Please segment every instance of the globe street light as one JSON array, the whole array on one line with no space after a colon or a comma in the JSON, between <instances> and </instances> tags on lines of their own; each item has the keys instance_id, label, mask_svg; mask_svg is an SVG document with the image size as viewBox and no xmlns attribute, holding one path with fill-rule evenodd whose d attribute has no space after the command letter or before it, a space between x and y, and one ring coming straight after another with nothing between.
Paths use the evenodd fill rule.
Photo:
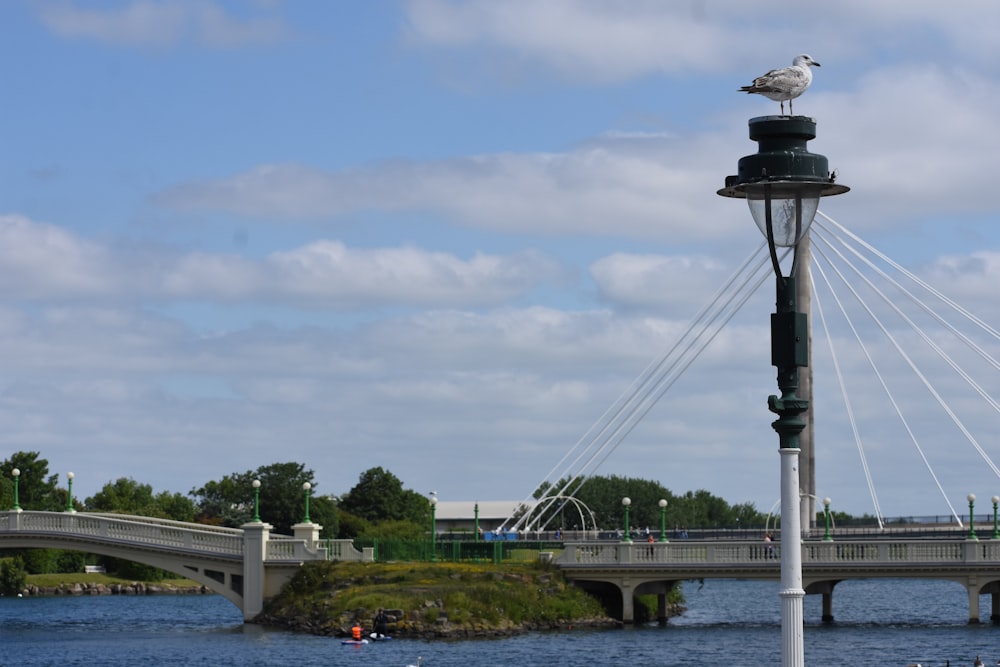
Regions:
<instances>
[{"instance_id":1,"label":"globe street light","mask_svg":"<svg viewBox=\"0 0 1000 667\"><path fill-rule=\"evenodd\" d=\"M254 511L253 522L260 523L261 521L259 509L259 492L261 485L260 479L254 479L252 482L252 487L254 491Z\"/></svg>"},{"instance_id":2,"label":"globe street light","mask_svg":"<svg viewBox=\"0 0 1000 667\"><path fill-rule=\"evenodd\" d=\"M666 508L668 504L667 500L661 498L658 502L658 506L660 507L661 521L660 542L668 542L666 534Z\"/></svg>"},{"instance_id":3,"label":"globe street light","mask_svg":"<svg viewBox=\"0 0 1000 667\"><path fill-rule=\"evenodd\" d=\"M632 543L630 532L630 521L629 516L631 501L630 497L624 497L621 502L624 508L624 543Z\"/></svg>"},{"instance_id":4,"label":"globe street light","mask_svg":"<svg viewBox=\"0 0 1000 667\"><path fill-rule=\"evenodd\" d=\"M970 493L967 497L969 505L969 533L966 539L973 540L979 540L974 529L974 503L976 498L975 494Z\"/></svg>"},{"instance_id":5,"label":"globe street light","mask_svg":"<svg viewBox=\"0 0 1000 667\"><path fill-rule=\"evenodd\" d=\"M305 512L304 517L301 523L311 523L309 512L309 504L312 485L308 482L304 482L302 486L304 493L304 502Z\"/></svg>"},{"instance_id":6,"label":"globe street light","mask_svg":"<svg viewBox=\"0 0 1000 667\"><path fill-rule=\"evenodd\" d=\"M831 499L827 497L823 499L824 508L825 528L824 541L832 542L833 540L830 530L831 528L831 518L830 509Z\"/></svg>"},{"instance_id":7,"label":"globe street light","mask_svg":"<svg viewBox=\"0 0 1000 667\"><path fill-rule=\"evenodd\" d=\"M73 502L73 497L72 488L73 480L75 476L73 472L67 472L68 488L68 495L66 511L72 513L76 511Z\"/></svg>"},{"instance_id":8,"label":"globe street light","mask_svg":"<svg viewBox=\"0 0 1000 667\"><path fill-rule=\"evenodd\" d=\"M798 312L795 275L798 267L798 252L794 253L792 266L787 276L782 274L777 247L795 248L806 235L816 213L821 197L846 193L850 188L835 183L829 171L827 157L807 151L807 141L816 137L816 120L803 116L764 116L749 120L749 138L758 143L758 153L739 159L737 175L727 177L719 196L747 199L753 219L765 235L776 279L776 311L771 317L772 363L777 369L777 382L781 395L768 397L768 409L779 416L771 425L778 434L781 466L781 587L782 667L802 667L804 663L801 528L799 478L799 436L806 424L800 416L809 409L808 400L798 397L799 368L808 366L808 322L806 313Z\"/></svg>"},{"instance_id":9,"label":"globe street light","mask_svg":"<svg viewBox=\"0 0 1000 667\"><path fill-rule=\"evenodd\" d=\"M21 507L19 505L19 479L21 472L18 468L13 468L11 472L14 483L14 501L12 509L14 511L21 511Z\"/></svg>"}]
</instances>

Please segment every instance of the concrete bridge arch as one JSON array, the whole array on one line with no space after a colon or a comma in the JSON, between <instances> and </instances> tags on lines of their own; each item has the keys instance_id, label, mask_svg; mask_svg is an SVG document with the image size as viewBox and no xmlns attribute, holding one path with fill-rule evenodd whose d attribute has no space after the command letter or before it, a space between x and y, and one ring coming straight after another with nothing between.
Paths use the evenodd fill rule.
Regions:
<instances>
[{"instance_id":1,"label":"concrete bridge arch","mask_svg":"<svg viewBox=\"0 0 1000 667\"><path fill-rule=\"evenodd\" d=\"M40 512L13 510L0 513L0 549L39 548L56 548L110 556L157 567L190 579L225 597L240 609L247 622L261 613L265 601L278 593L283 585L308 560L363 560L366 555L353 548L349 540L320 542L318 537L321 526L309 522L293 525L294 536L270 535L271 525L261 522L251 522L239 528L226 528L129 515L66 512Z\"/></svg>"}]
</instances>

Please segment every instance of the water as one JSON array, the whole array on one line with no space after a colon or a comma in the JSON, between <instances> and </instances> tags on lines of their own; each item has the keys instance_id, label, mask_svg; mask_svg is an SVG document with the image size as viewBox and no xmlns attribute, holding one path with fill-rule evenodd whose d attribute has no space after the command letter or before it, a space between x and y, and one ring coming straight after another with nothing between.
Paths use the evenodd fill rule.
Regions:
<instances>
[{"instance_id":1,"label":"water","mask_svg":"<svg viewBox=\"0 0 1000 667\"><path fill-rule=\"evenodd\" d=\"M575 629L494 640L457 641L396 640L359 647L341 645L339 639L301 635L244 625L236 608L220 596L114 596L92 597L0 598L0 667L85 665L89 667L152 665L205 665L384 666L405 667L421 656L426 667L477 667L487 665L574 667L582 665L639 665L646 667L721 664L729 666L780 665L780 605L777 582L708 580L703 586L688 581L684 586L689 612L666 625L596 631ZM805 597L805 664L815 667L842 665L883 667L917 662L937 666L949 659L954 667L968 666L979 653L987 665L995 665L1000 657L1000 627L988 624L989 596L980 598L985 624L969 625L966 592L961 585L944 581L874 580L842 582L834 591L834 625L822 625L820 596Z\"/></svg>"}]
</instances>

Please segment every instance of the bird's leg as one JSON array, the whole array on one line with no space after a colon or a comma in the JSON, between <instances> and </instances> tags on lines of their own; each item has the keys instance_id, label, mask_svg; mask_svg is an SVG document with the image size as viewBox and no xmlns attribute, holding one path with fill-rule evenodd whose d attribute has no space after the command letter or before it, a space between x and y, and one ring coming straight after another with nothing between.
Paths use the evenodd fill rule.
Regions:
<instances>
[{"instance_id":1,"label":"bird's leg","mask_svg":"<svg viewBox=\"0 0 1000 667\"><path fill-rule=\"evenodd\" d=\"M778 103L780 103L781 113L781 115L784 115L784 101L782 100Z\"/></svg>"},{"instance_id":2,"label":"bird's leg","mask_svg":"<svg viewBox=\"0 0 1000 667\"><path fill-rule=\"evenodd\" d=\"M794 115L793 108L792 100L790 98L789 103L789 116Z\"/></svg>"}]
</instances>

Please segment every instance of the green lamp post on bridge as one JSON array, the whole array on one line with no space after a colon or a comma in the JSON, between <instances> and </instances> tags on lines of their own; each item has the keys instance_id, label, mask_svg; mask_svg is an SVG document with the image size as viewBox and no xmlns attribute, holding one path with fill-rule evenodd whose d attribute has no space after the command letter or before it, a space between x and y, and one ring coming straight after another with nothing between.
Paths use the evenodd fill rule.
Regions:
<instances>
[{"instance_id":1,"label":"green lamp post on bridge","mask_svg":"<svg viewBox=\"0 0 1000 667\"><path fill-rule=\"evenodd\" d=\"M660 509L661 526L660 533L660 542L668 542L666 531L666 509L669 501L661 499L657 502Z\"/></svg>"},{"instance_id":2,"label":"green lamp post on bridge","mask_svg":"<svg viewBox=\"0 0 1000 667\"><path fill-rule=\"evenodd\" d=\"M624 537L623 542L628 543L632 543L630 531L630 511L631 499L628 497L624 497L621 502L624 508Z\"/></svg>"},{"instance_id":3,"label":"green lamp post on bridge","mask_svg":"<svg viewBox=\"0 0 1000 667\"><path fill-rule=\"evenodd\" d=\"M431 540L431 551L430 558L431 562L437 562L436 545L436 508L438 501L436 492L432 491L430 494L431 526L430 534Z\"/></svg>"},{"instance_id":4,"label":"green lamp post on bridge","mask_svg":"<svg viewBox=\"0 0 1000 667\"><path fill-rule=\"evenodd\" d=\"M302 486L304 493L304 502L305 514L302 523L311 523L309 508L311 491L312 485L308 482L304 482Z\"/></svg>"},{"instance_id":5,"label":"green lamp post on bridge","mask_svg":"<svg viewBox=\"0 0 1000 667\"><path fill-rule=\"evenodd\" d=\"M1000 504L1000 496L995 495L991 498L993 506L993 532L992 539L1000 539L1000 530L998 530L998 504Z\"/></svg>"},{"instance_id":6,"label":"green lamp post on bridge","mask_svg":"<svg viewBox=\"0 0 1000 667\"><path fill-rule=\"evenodd\" d=\"M72 488L73 480L75 476L73 472L68 472L67 475L68 489L67 506L65 511L70 513L74 513L76 511L73 502L73 495Z\"/></svg>"},{"instance_id":7,"label":"green lamp post on bridge","mask_svg":"<svg viewBox=\"0 0 1000 667\"><path fill-rule=\"evenodd\" d=\"M254 511L253 522L257 523L261 523L260 513L259 490L260 492L261 483L259 479L254 479L252 482L252 486L254 494Z\"/></svg>"},{"instance_id":8,"label":"green lamp post on bridge","mask_svg":"<svg viewBox=\"0 0 1000 667\"><path fill-rule=\"evenodd\" d=\"M13 505L12 510L20 512L21 508L19 505L19 478L22 472L17 468L13 468L11 472L12 478L13 476L14 488Z\"/></svg>"},{"instance_id":9,"label":"green lamp post on bridge","mask_svg":"<svg viewBox=\"0 0 1000 667\"><path fill-rule=\"evenodd\" d=\"M479 519L479 506L477 501L474 506L474 542L480 542Z\"/></svg>"},{"instance_id":10,"label":"green lamp post on bridge","mask_svg":"<svg viewBox=\"0 0 1000 667\"><path fill-rule=\"evenodd\" d=\"M799 368L808 366L808 314L798 311L796 281L799 267L798 243L807 235L822 197L846 193L850 188L835 183L825 156L808 152L807 142L816 137L816 120L803 116L765 116L749 119L749 138L758 143L758 153L739 159L737 175L725 178L725 187L716 192L721 196L747 199L752 217L765 237L776 279L776 310L771 316L771 362L777 369L777 383L781 394L768 396L768 409L779 417L771 424L779 438L781 501L781 589L782 667L802 667L804 663L803 599L799 475L800 433L806 427L801 415L809 409L809 400L798 396ZM785 276L779 263L778 248L794 248L791 270Z\"/></svg>"},{"instance_id":11,"label":"green lamp post on bridge","mask_svg":"<svg viewBox=\"0 0 1000 667\"><path fill-rule=\"evenodd\" d=\"M824 508L825 530L823 541L832 542L833 540L831 533L831 517L830 508L831 500L828 496L823 499Z\"/></svg>"},{"instance_id":12,"label":"green lamp post on bridge","mask_svg":"<svg viewBox=\"0 0 1000 667\"><path fill-rule=\"evenodd\" d=\"M967 497L969 505L969 533L967 537L968 540L978 540L974 527L974 503L976 499L976 494L970 493Z\"/></svg>"}]
</instances>

